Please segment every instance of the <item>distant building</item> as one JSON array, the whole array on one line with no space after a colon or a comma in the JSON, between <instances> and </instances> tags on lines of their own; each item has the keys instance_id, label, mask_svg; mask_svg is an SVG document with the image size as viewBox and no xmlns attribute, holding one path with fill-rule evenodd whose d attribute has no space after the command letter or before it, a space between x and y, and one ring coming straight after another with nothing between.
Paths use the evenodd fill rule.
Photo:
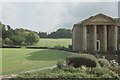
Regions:
<instances>
[{"instance_id":1,"label":"distant building","mask_svg":"<svg viewBox=\"0 0 120 80\"><path fill-rule=\"evenodd\" d=\"M120 19L118 18L112 18L103 14L97 14L97 15L89 17L88 19L84 20L83 21L76 24L74 24L73 28L72 32L73 30L72 37L72 42L73 50L76 51L94 51L92 52L97 51L115 51L119 49L120 49Z\"/></svg>"}]
</instances>

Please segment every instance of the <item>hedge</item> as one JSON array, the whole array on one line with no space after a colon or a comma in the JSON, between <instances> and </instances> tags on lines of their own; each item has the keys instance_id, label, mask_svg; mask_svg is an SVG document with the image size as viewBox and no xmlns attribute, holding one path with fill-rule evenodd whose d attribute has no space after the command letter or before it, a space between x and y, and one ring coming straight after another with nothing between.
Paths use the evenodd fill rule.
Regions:
<instances>
[{"instance_id":1,"label":"hedge","mask_svg":"<svg viewBox=\"0 0 120 80\"><path fill-rule=\"evenodd\" d=\"M21 48L21 46L12 46L6 45L2 45L2 48Z\"/></svg>"},{"instance_id":2,"label":"hedge","mask_svg":"<svg viewBox=\"0 0 120 80\"><path fill-rule=\"evenodd\" d=\"M75 67L81 67L83 65L87 67L94 67L98 66L98 62L96 58L92 55L88 54L78 54L80 55L76 55L68 57L66 60L67 65L73 65Z\"/></svg>"},{"instance_id":3,"label":"hedge","mask_svg":"<svg viewBox=\"0 0 120 80\"><path fill-rule=\"evenodd\" d=\"M84 70L80 68L71 68L66 71L63 69L54 68L56 69L49 69L35 72L29 73L23 73L18 75L17 78L21 79L19 80L27 78L29 79L34 78L38 78L40 80L46 80L46 79L43 78L47 78L47 80L52 80L50 79L63 80L74 80L72 79L76 80L75 79L81 80L80 79L86 80L90 79L88 80L105 80L102 78L114 78L114 80L120 78L118 75L109 69L105 68L98 67L94 68L86 68L86 70Z\"/></svg>"},{"instance_id":4,"label":"hedge","mask_svg":"<svg viewBox=\"0 0 120 80\"><path fill-rule=\"evenodd\" d=\"M106 59L104 59L100 58L99 61L98 61L101 66L102 67L106 67L110 66L110 64L108 60Z\"/></svg>"}]
</instances>

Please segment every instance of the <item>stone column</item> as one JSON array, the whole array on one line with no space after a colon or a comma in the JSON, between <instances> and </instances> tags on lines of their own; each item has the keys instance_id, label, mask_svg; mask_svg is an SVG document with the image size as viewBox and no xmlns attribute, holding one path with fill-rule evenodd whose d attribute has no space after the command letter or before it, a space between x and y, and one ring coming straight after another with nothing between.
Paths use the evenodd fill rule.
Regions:
<instances>
[{"instance_id":1,"label":"stone column","mask_svg":"<svg viewBox=\"0 0 120 80\"><path fill-rule=\"evenodd\" d=\"M93 25L93 47L94 51L98 50L96 49L97 39L97 26L95 25Z\"/></svg>"},{"instance_id":2,"label":"stone column","mask_svg":"<svg viewBox=\"0 0 120 80\"><path fill-rule=\"evenodd\" d=\"M103 27L103 50L106 51L107 51L107 26L105 24Z\"/></svg>"},{"instance_id":3,"label":"stone column","mask_svg":"<svg viewBox=\"0 0 120 80\"><path fill-rule=\"evenodd\" d=\"M118 35L117 37L118 33L117 35L118 30L117 32L118 28L116 25L114 28L114 50L117 50L117 39Z\"/></svg>"},{"instance_id":4,"label":"stone column","mask_svg":"<svg viewBox=\"0 0 120 80\"><path fill-rule=\"evenodd\" d=\"M86 26L83 26L83 50L87 50L87 30Z\"/></svg>"}]
</instances>

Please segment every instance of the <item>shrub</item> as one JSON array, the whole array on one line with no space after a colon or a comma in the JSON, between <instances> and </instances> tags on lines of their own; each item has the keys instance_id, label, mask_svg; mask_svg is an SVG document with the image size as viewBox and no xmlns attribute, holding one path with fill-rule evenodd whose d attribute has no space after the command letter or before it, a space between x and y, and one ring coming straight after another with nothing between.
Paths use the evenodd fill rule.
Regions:
<instances>
[{"instance_id":1,"label":"shrub","mask_svg":"<svg viewBox=\"0 0 120 80\"><path fill-rule=\"evenodd\" d=\"M68 48L71 49L72 49L72 45L68 45Z\"/></svg>"},{"instance_id":2,"label":"shrub","mask_svg":"<svg viewBox=\"0 0 120 80\"><path fill-rule=\"evenodd\" d=\"M32 49L50 49L47 47L38 47L32 46L28 46L25 48Z\"/></svg>"},{"instance_id":3,"label":"shrub","mask_svg":"<svg viewBox=\"0 0 120 80\"><path fill-rule=\"evenodd\" d=\"M111 60L110 62L111 66L116 67L118 67L118 62L117 64L116 60Z\"/></svg>"},{"instance_id":4,"label":"shrub","mask_svg":"<svg viewBox=\"0 0 120 80\"><path fill-rule=\"evenodd\" d=\"M8 46L4 45L3 44L2 48L21 48L21 46L15 46L13 45L14 46L9 45L11 46L7 45Z\"/></svg>"},{"instance_id":5,"label":"shrub","mask_svg":"<svg viewBox=\"0 0 120 80\"><path fill-rule=\"evenodd\" d=\"M18 75L19 79L20 78L19 80L29 78L29 79L34 78L39 78L36 80L46 80L46 79L43 78L47 78L47 80L51 80L55 79L56 80L74 80L78 79L76 80L81 80L80 78L82 78L82 80L104 80L103 78L115 78L116 80L120 77L118 75L109 69L103 67L89 68L86 67L86 70L84 70L80 68L72 68L65 70L67 69L57 69L59 68L52 69L48 69L35 72L29 73L23 73ZM90 79L87 79L88 78Z\"/></svg>"},{"instance_id":6,"label":"shrub","mask_svg":"<svg viewBox=\"0 0 120 80\"><path fill-rule=\"evenodd\" d=\"M2 44L2 38L0 36L0 47Z\"/></svg>"},{"instance_id":7,"label":"shrub","mask_svg":"<svg viewBox=\"0 0 120 80\"><path fill-rule=\"evenodd\" d=\"M69 65L65 66L62 68L63 71L68 72L76 72L76 70L73 66ZM77 69L77 71L78 71L78 70Z\"/></svg>"},{"instance_id":8,"label":"shrub","mask_svg":"<svg viewBox=\"0 0 120 80\"><path fill-rule=\"evenodd\" d=\"M119 75L120 77L120 67L116 67L110 66L109 69L113 71Z\"/></svg>"},{"instance_id":9,"label":"shrub","mask_svg":"<svg viewBox=\"0 0 120 80\"><path fill-rule=\"evenodd\" d=\"M66 63L69 65L73 65L75 68L80 67L83 65L87 67L94 67L98 66L98 64L97 60L93 55L87 54L81 54L77 55L71 56L66 59Z\"/></svg>"},{"instance_id":10,"label":"shrub","mask_svg":"<svg viewBox=\"0 0 120 80\"><path fill-rule=\"evenodd\" d=\"M90 68L83 66L76 68L72 67L74 66L66 66L68 67L63 67L62 70L66 72L77 73L75 72L86 73L89 71L86 71Z\"/></svg>"},{"instance_id":11,"label":"shrub","mask_svg":"<svg viewBox=\"0 0 120 80\"><path fill-rule=\"evenodd\" d=\"M59 46L54 46L53 49L58 50L63 50L67 49L63 46L57 45Z\"/></svg>"},{"instance_id":12,"label":"shrub","mask_svg":"<svg viewBox=\"0 0 120 80\"><path fill-rule=\"evenodd\" d=\"M108 60L106 59L102 59L100 58L98 62L100 63L101 67L105 67L110 66L110 64Z\"/></svg>"},{"instance_id":13,"label":"shrub","mask_svg":"<svg viewBox=\"0 0 120 80\"><path fill-rule=\"evenodd\" d=\"M64 60L61 60L57 61L57 68L61 69L64 65L64 63L65 65Z\"/></svg>"},{"instance_id":14,"label":"shrub","mask_svg":"<svg viewBox=\"0 0 120 80\"><path fill-rule=\"evenodd\" d=\"M90 74L95 74L95 76L99 78L104 78L102 77L107 78L119 78L119 76L114 72L107 68L101 67L95 67L97 68L92 68L90 72Z\"/></svg>"}]
</instances>

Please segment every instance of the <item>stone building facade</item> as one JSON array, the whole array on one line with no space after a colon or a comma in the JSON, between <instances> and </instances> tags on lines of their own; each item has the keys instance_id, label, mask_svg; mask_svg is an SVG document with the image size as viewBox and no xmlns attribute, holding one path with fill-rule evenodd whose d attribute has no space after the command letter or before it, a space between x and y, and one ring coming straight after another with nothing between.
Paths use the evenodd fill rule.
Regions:
<instances>
[{"instance_id":1,"label":"stone building facade","mask_svg":"<svg viewBox=\"0 0 120 80\"><path fill-rule=\"evenodd\" d=\"M92 51L92 52L97 51L115 51L119 49L120 49L120 22L119 18L112 18L103 14L99 13L101 14L98 14L94 16L89 17L88 19L84 20L83 21L76 24L74 24L72 32L73 32L72 35L72 41L73 51L89 51L87 52Z\"/></svg>"}]
</instances>

